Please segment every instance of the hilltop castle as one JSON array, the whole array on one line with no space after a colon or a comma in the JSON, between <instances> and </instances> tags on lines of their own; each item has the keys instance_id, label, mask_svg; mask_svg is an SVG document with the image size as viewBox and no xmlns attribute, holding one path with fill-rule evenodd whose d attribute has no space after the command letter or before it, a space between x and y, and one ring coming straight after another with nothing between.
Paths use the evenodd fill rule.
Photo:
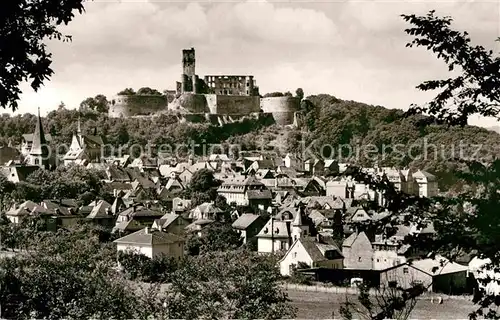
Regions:
<instances>
[{"instance_id":1,"label":"hilltop castle","mask_svg":"<svg viewBox=\"0 0 500 320\"><path fill-rule=\"evenodd\" d=\"M291 96L261 98L253 75L206 75L201 79L196 73L196 61L195 48L182 50L182 72L180 81L176 82L176 90L167 90L164 95L120 95L115 97L109 110L109 117L153 116L168 110L179 111L187 121L199 119L204 119L221 124L235 121L245 116L253 116L257 117L263 114L271 115L278 124L289 125L294 123L295 115L300 107L300 99Z\"/></svg>"}]
</instances>

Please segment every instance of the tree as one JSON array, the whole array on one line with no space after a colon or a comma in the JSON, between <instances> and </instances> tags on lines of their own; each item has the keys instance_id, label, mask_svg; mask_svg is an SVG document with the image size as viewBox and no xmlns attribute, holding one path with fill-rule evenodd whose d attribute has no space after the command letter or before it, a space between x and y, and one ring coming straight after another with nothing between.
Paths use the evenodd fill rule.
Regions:
<instances>
[{"instance_id":1,"label":"tree","mask_svg":"<svg viewBox=\"0 0 500 320\"><path fill-rule=\"evenodd\" d=\"M28 253L21 253L12 258L1 259L0 288L0 296L2 300L2 317L9 319L15 318L19 319L36 318L54 319L67 318L134 318L136 306L130 302L136 300L135 291L114 271L115 257L113 246L109 244L104 246L90 230L81 227L70 231L61 230L54 234L50 233L42 234L31 243L33 250Z\"/></svg>"},{"instance_id":2,"label":"tree","mask_svg":"<svg viewBox=\"0 0 500 320\"><path fill-rule=\"evenodd\" d=\"M8 180L4 175L0 175L0 212L6 210L6 204L7 206L6 200L13 192L15 189L15 184Z\"/></svg>"},{"instance_id":3,"label":"tree","mask_svg":"<svg viewBox=\"0 0 500 320\"><path fill-rule=\"evenodd\" d=\"M375 320L392 319L405 320L409 318L417 302L417 297L423 293L426 289L420 284L406 290L396 286L374 289L372 294L368 286L363 284L358 287L360 292L356 300L358 301L353 301L347 298L345 303L341 306L340 311L342 318L347 320L358 319Z\"/></svg>"},{"instance_id":4,"label":"tree","mask_svg":"<svg viewBox=\"0 0 500 320\"><path fill-rule=\"evenodd\" d=\"M118 254L118 260L129 280L136 280L149 283L162 282L169 282L173 273L179 266L180 262L171 257L165 256L154 257L152 259L142 254L133 252L126 252L120 251Z\"/></svg>"},{"instance_id":5,"label":"tree","mask_svg":"<svg viewBox=\"0 0 500 320\"><path fill-rule=\"evenodd\" d=\"M194 192L207 192L209 189L218 187L220 184L220 182L214 178L213 172L207 169L200 169L194 173L190 181L189 188Z\"/></svg>"},{"instance_id":6,"label":"tree","mask_svg":"<svg viewBox=\"0 0 500 320\"><path fill-rule=\"evenodd\" d=\"M228 206L227 199L223 196L218 194L215 199L215 206L223 211L229 211L230 209L229 204Z\"/></svg>"},{"instance_id":7,"label":"tree","mask_svg":"<svg viewBox=\"0 0 500 320\"><path fill-rule=\"evenodd\" d=\"M302 88L297 88L295 94L296 92L296 97L300 99L301 101L304 97L304 92Z\"/></svg>"},{"instance_id":8,"label":"tree","mask_svg":"<svg viewBox=\"0 0 500 320\"><path fill-rule=\"evenodd\" d=\"M37 91L45 80L49 79L53 72L51 68L51 54L47 52L44 41L48 39L55 39L65 41L70 41L71 37L60 33L56 28L62 24L68 24L74 17L74 10L81 14L84 10L83 4L84 0L66 0L55 2L47 0L37 1L21 0L4 2L0 6L0 42L3 48L0 54L0 67L2 71L0 77L0 106L16 110L18 106L17 102L21 93L19 86L24 81L29 81L32 88Z\"/></svg>"},{"instance_id":9,"label":"tree","mask_svg":"<svg viewBox=\"0 0 500 320\"><path fill-rule=\"evenodd\" d=\"M432 117L426 121L435 121L447 124L465 126L470 115L492 116L497 118L500 110L500 57L495 57L492 51L480 46L472 46L467 32L459 32L450 28L452 21L452 17L439 17L434 15L435 11L430 11L426 16L402 15L403 19L413 25L404 32L415 38L407 46L424 47L428 50L433 52L446 63L450 71L460 68L460 75L446 80L433 80L424 82L416 87L423 91L443 89L426 107L419 107L414 105L409 114L426 113Z\"/></svg>"},{"instance_id":10,"label":"tree","mask_svg":"<svg viewBox=\"0 0 500 320\"><path fill-rule=\"evenodd\" d=\"M490 259L484 268L497 273L500 269L499 243L500 225L497 209L500 202L500 160L480 161L450 158L463 165L454 172L464 187L453 194L426 199L408 195L396 190L386 177L377 178L364 173L358 168L351 167L348 174L365 183L375 190L382 190L388 201L386 207L391 214L370 227L385 228L388 221L392 225L414 223L418 227L423 227L431 221L437 233L434 238L423 238L418 233L408 237L403 241L416 249L425 248L431 252L431 257L439 254L452 261L463 255L472 254L482 259ZM457 66L461 67L461 72L456 78L443 81L428 81L417 87L423 90L444 89L429 104L428 108L414 107L407 115L423 112L428 112L432 116L428 118L421 117L417 125L421 126L436 122L448 125L452 131L454 126L465 126L470 115L497 116L496 110L500 97L498 88L499 78L499 58L492 58L492 53L479 46L473 47L469 45L470 40L465 32L461 33L450 29L451 21L449 17L439 18L432 11L425 16L403 15L403 19L414 26L404 31L416 38L407 46L423 46L434 52L447 63L451 72ZM477 304L477 308L468 316L472 319L500 317L494 305L498 305L498 299L492 292L488 292L483 288L493 279L488 278L479 280L481 286L472 300ZM410 289L412 293L402 294L377 312L370 313L369 319L384 319L393 316L422 292L417 285ZM346 304L345 316L352 315L352 309ZM453 110L448 102L452 102L457 106L457 110ZM401 221L403 212L410 213Z\"/></svg>"},{"instance_id":11,"label":"tree","mask_svg":"<svg viewBox=\"0 0 500 320\"><path fill-rule=\"evenodd\" d=\"M261 256L255 253L244 251L228 251L224 252L216 252L188 258L184 268L178 269L166 294L165 301L168 318L183 319L216 319L220 318L229 319L274 319L293 318L297 310L289 304L287 295L281 289L279 284L281 277L276 266L277 261L273 257Z\"/></svg>"},{"instance_id":12,"label":"tree","mask_svg":"<svg viewBox=\"0 0 500 320\"><path fill-rule=\"evenodd\" d=\"M162 95L162 93L155 89L154 89L147 87L142 87L137 91L137 95Z\"/></svg>"},{"instance_id":13,"label":"tree","mask_svg":"<svg viewBox=\"0 0 500 320\"><path fill-rule=\"evenodd\" d=\"M239 232L232 228L231 224L227 222L222 222L216 221L207 226L203 231L201 237L195 234L189 238L186 245L188 249L188 252L194 255L217 251L227 251L234 250L242 246L243 240Z\"/></svg>"},{"instance_id":14,"label":"tree","mask_svg":"<svg viewBox=\"0 0 500 320\"><path fill-rule=\"evenodd\" d=\"M134 95L137 93L133 90L135 89L129 88L127 88L123 90L116 94L119 95Z\"/></svg>"},{"instance_id":15,"label":"tree","mask_svg":"<svg viewBox=\"0 0 500 320\"><path fill-rule=\"evenodd\" d=\"M100 113L107 113L109 108L109 103L105 95L99 94L94 97L90 97L85 99L85 100L80 103L80 107L84 109L88 109L96 111Z\"/></svg>"},{"instance_id":16,"label":"tree","mask_svg":"<svg viewBox=\"0 0 500 320\"><path fill-rule=\"evenodd\" d=\"M267 97L282 97L285 95L281 92L270 92L272 93L267 93L263 96L264 98Z\"/></svg>"}]
</instances>

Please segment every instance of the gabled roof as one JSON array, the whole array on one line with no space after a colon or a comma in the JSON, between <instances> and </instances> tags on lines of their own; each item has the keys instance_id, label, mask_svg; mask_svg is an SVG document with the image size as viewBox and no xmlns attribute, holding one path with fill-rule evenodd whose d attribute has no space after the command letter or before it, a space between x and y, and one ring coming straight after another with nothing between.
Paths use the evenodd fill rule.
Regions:
<instances>
[{"instance_id":1,"label":"gabled roof","mask_svg":"<svg viewBox=\"0 0 500 320\"><path fill-rule=\"evenodd\" d=\"M237 220L233 222L232 227L239 230L245 230L253 223L258 219L260 218L260 216L255 214L250 214L246 213L246 214L241 215Z\"/></svg>"},{"instance_id":2,"label":"gabled roof","mask_svg":"<svg viewBox=\"0 0 500 320\"><path fill-rule=\"evenodd\" d=\"M159 168L160 174L165 177L170 176L170 175L173 171L174 173L176 168L166 164L162 164L164 165L160 165Z\"/></svg>"},{"instance_id":3,"label":"gabled roof","mask_svg":"<svg viewBox=\"0 0 500 320\"><path fill-rule=\"evenodd\" d=\"M270 190L266 189L262 189L264 190L248 190L247 193L247 197L249 200L266 199L272 199L272 195Z\"/></svg>"},{"instance_id":4,"label":"gabled roof","mask_svg":"<svg viewBox=\"0 0 500 320\"><path fill-rule=\"evenodd\" d=\"M88 135L84 135L82 136L84 144L87 144L89 141L91 144L95 144L99 146L100 146L104 144L102 139L100 136Z\"/></svg>"},{"instance_id":5,"label":"gabled roof","mask_svg":"<svg viewBox=\"0 0 500 320\"><path fill-rule=\"evenodd\" d=\"M436 256L435 259L427 259L412 261L411 266L426 273L431 276L449 274L459 272L464 272L468 270L468 267L459 264L454 262L452 262L445 258L441 256Z\"/></svg>"},{"instance_id":6,"label":"gabled roof","mask_svg":"<svg viewBox=\"0 0 500 320\"><path fill-rule=\"evenodd\" d=\"M173 178L169 178L165 187L167 190L171 190L173 188L177 188L184 189L184 187L181 182L177 179Z\"/></svg>"},{"instance_id":7,"label":"gabled roof","mask_svg":"<svg viewBox=\"0 0 500 320\"><path fill-rule=\"evenodd\" d=\"M125 181L129 182L132 181L131 177L125 169L121 167L119 167L115 165L112 165L108 166L107 171L110 180L115 181Z\"/></svg>"},{"instance_id":8,"label":"gabled roof","mask_svg":"<svg viewBox=\"0 0 500 320\"><path fill-rule=\"evenodd\" d=\"M145 228L140 230L129 235L123 237L114 241L116 243L121 244L144 245L152 245L167 244L171 244L184 241L184 239L174 234L168 233L158 230L147 228Z\"/></svg>"},{"instance_id":9,"label":"gabled roof","mask_svg":"<svg viewBox=\"0 0 500 320\"><path fill-rule=\"evenodd\" d=\"M113 216L111 213L111 205L107 202L104 200L100 200L97 204L97 205L93 207L91 212L87 217L87 219L106 218L113 218ZM109 209L109 215L108 212L108 207Z\"/></svg>"},{"instance_id":10,"label":"gabled roof","mask_svg":"<svg viewBox=\"0 0 500 320\"><path fill-rule=\"evenodd\" d=\"M318 210L313 210L309 213L309 217L313 222L316 226L319 226L322 222L326 220L326 217Z\"/></svg>"},{"instance_id":11,"label":"gabled roof","mask_svg":"<svg viewBox=\"0 0 500 320\"><path fill-rule=\"evenodd\" d=\"M115 231L117 230L122 232L127 231L135 231L139 230L143 228L143 226L137 222L138 221L131 219L133 220L126 221L122 221L117 223L113 229Z\"/></svg>"},{"instance_id":12,"label":"gabled roof","mask_svg":"<svg viewBox=\"0 0 500 320\"><path fill-rule=\"evenodd\" d=\"M127 208L119 213L119 216L136 217L160 217L164 214L163 213L159 211L150 209L146 207L138 205Z\"/></svg>"},{"instance_id":13,"label":"gabled roof","mask_svg":"<svg viewBox=\"0 0 500 320\"><path fill-rule=\"evenodd\" d=\"M225 161L231 161L226 154L212 154L209 156L209 160L212 161L218 160Z\"/></svg>"},{"instance_id":14,"label":"gabled roof","mask_svg":"<svg viewBox=\"0 0 500 320\"><path fill-rule=\"evenodd\" d=\"M122 198L120 197L116 197L111 207L111 211L113 214L117 214L118 213L120 208L122 208L126 207L124 202Z\"/></svg>"},{"instance_id":15,"label":"gabled roof","mask_svg":"<svg viewBox=\"0 0 500 320\"><path fill-rule=\"evenodd\" d=\"M358 233L354 232L346 239L344 241L342 245L344 247L351 247L357 239L363 239L363 238L370 244L371 244L368 238L364 232L362 232Z\"/></svg>"},{"instance_id":16,"label":"gabled roof","mask_svg":"<svg viewBox=\"0 0 500 320\"><path fill-rule=\"evenodd\" d=\"M295 240L295 241L285 255L285 257L292 251L294 247L300 243L303 247L313 262L325 261L329 260L325 255L329 252L333 252L332 256L328 258L336 259L340 259L344 257L338 247L332 244L321 243L317 241L313 238L307 237L302 237Z\"/></svg>"},{"instance_id":17,"label":"gabled roof","mask_svg":"<svg viewBox=\"0 0 500 320\"><path fill-rule=\"evenodd\" d=\"M423 179L427 181L427 182L431 182L436 180L436 177L430 173L422 170L418 170L417 172L413 173L413 177L419 179Z\"/></svg>"},{"instance_id":18,"label":"gabled roof","mask_svg":"<svg viewBox=\"0 0 500 320\"><path fill-rule=\"evenodd\" d=\"M288 230L286 222L277 220L273 221L270 219L257 235L257 237L264 238L269 238L273 237L277 239L281 238L282 239L286 238L287 239L291 236ZM271 224L273 228L272 230L271 228Z\"/></svg>"},{"instance_id":19,"label":"gabled roof","mask_svg":"<svg viewBox=\"0 0 500 320\"><path fill-rule=\"evenodd\" d=\"M174 214L168 213L164 215L159 219L155 221L158 221L158 225L162 227L162 228L166 228L179 218L180 216L176 214Z\"/></svg>"}]
</instances>

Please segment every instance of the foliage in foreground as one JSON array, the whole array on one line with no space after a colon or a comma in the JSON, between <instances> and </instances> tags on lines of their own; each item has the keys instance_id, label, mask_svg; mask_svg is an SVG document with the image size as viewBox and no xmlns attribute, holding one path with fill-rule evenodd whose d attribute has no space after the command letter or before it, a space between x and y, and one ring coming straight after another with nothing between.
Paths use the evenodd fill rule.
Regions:
<instances>
[{"instance_id":1,"label":"foliage in foreground","mask_svg":"<svg viewBox=\"0 0 500 320\"><path fill-rule=\"evenodd\" d=\"M175 264L169 259L154 261L141 260L139 264L144 268L137 271L150 275L149 280L135 274L137 280L147 280L154 284L145 286L137 282L131 282L128 274L117 271L116 251L113 244L103 236L102 231L84 223L69 230L62 229L55 233L32 230L32 241L26 244L26 249L11 258L0 258L0 299L2 303L2 318L9 319L92 319L145 319L152 316L159 319L176 318L261 318L274 319L291 317L295 314L279 284L280 277L273 257L263 257L251 252L243 251L218 252L187 258L184 263ZM161 286L161 281L167 280L172 282L166 286ZM128 263L138 263L127 259Z\"/></svg>"},{"instance_id":2,"label":"foliage in foreground","mask_svg":"<svg viewBox=\"0 0 500 320\"><path fill-rule=\"evenodd\" d=\"M398 191L387 177L375 177L368 175L357 168L351 168L348 173L359 181L363 181L373 189L382 191L388 200L384 209L389 209L390 215L374 223L374 227L381 231L399 224L415 223L419 227L423 227L431 221L436 231L436 238L423 240L418 234L407 237L404 242L418 249L423 247L432 253L430 257L439 254L453 261L464 255L476 256L482 259L490 259L485 268L498 274L500 262L500 224L498 212L500 181L500 160L490 159L483 161L475 161L462 158L454 159L452 155L451 160L464 165L456 176L464 187L454 195L424 199L408 195ZM428 108L413 108L410 114L428 112L431 116L418 124L425 128L434 123L464 126L470 115L498 116L500 65L500 59L480 46L471 46L467 34L450 29L451 17L436 17L432 10L427 16L403 15L403 19L413 25L406 32L415 38L408 46L422 46L436 53L438 58L442 58L452 71L458 65L462 70L457 78L444 81L428 81L417 87L422 90L443 89L430 104ZM373 303L366 290L361 290L358 306L364 307L368 319L381 319L396 317L400 319L408 318L416 297L424 291L421 285L416 285L408 290L397 290L400 294ZM486 318L498 320L498 297L493 292L485 290L485 286L495 280L487 278L479 281L481 285L474 298L477 307L469 315L470 319ZM348 301L341 310L342 316L349 319L358 308ZM450 100L455 103L450 106Z\"/></svg>"},{"instance_id":3,"label":"foliage in foreground","mask_svg":"<svg viewBox=\"0 0 500 320\"><path fill-rule=\"evenodd\" d=\"M23 81L28 81L33 89L37 90L53 73L51 67L51 54L46 50L47 46L44 42L48 39L53 39L66 41L71 40L71 36L65 36L58 31L57 27L62 24L68 24L74 17L74 11L84 12L83 4L84 0L66 0L58 1L44 0L38 1L20 0L18 1L1 1L0 6L0 42L2 46L0 53L0 100L0 106L4 108L8 107L15 111L18 106L17 102L21 93L20 86Z\"/></svg>"}]
</instances>

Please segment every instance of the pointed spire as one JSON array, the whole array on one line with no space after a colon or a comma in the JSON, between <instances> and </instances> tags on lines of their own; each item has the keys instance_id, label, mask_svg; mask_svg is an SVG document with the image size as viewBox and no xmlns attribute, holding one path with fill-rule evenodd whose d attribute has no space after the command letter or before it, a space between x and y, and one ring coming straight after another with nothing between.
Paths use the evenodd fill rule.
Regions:
<instances>
[{"instance_id":1,"label":"pointed spire","mask_svg":"<svg viewBox=\"0 0 500 320\"><path fill-rule=\"evenodd\" d=\"M33 135L33 139L32 146L30 153L30 154L35 155L47 155L46 142L41 119L40 114L40 109L38 106L38 115L36 123L35 131Z\"/></svg>"},{"instance_id":2,"label":"pointed spire","mask_svg":"<svg viewBox=\"0 0 500 320\"><path fill-rule=\"evenodd\" d=\"M302 223L302 210L300 209L298 209L296 213L296 215L293 221L293 226L300 226L304 225Z\"/></svg>"},{"instance_id":3,"label":"pointed spire","mask_svg":"<svg viewBox=\"0 0 500 320\"><path fill-rule=\"evenodd\" d=\"M78 117L78 121L77 134L80 135L81 135L81 129L80 114Z\"/></svg>"}]
</instances>

